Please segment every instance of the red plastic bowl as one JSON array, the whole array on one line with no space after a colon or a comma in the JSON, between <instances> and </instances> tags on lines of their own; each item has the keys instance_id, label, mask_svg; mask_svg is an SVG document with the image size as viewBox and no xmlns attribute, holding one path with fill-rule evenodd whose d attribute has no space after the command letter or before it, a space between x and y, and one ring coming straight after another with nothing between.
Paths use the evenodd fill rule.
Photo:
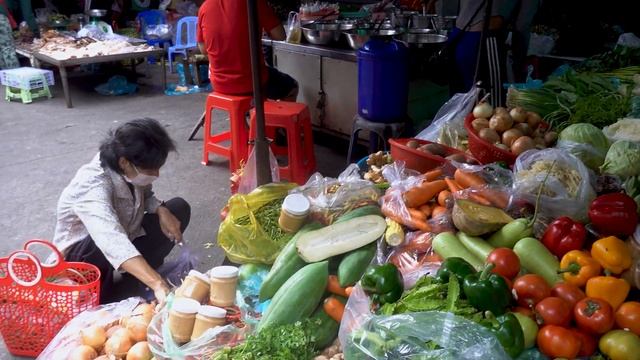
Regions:
<instances>
[{"instance_id":1,"label":"red plastic bowl","mask_svg":"<svg viewBox=\"0 0 640 360\"><path fill-rule=\"evenodd\" d=\"M422 173L429 171L448 162L448 160L443 157L433 155L411 148L406 145L409 141L413 140L417 141L420 145L429 144L434 144L434 142L419 139L405 138L400 138L398 139L390 139L391 155L394 160L401 160L405 162L406 168L412 169ZM447 156L455 154L462 154L469 160L473 160L472 158L463 152L453 148L441 144L437 144L444 148Z\"/></svg>"},{"instance_id":2,"label":"red plastic bowl","mask_svg":"<svg viewBox=\"0 0 640 360\"><path fill-rule=\"evenodd\" d=\"M473 114L469 114L465 119L464 126L468 133L468 148L472 155L482 164L487 164L495 162L504 162L511 166L515 163L517 156L509 151L503 150L484 140L477 135L471 124L474 119Z\"/></svg>"}]
</instances>

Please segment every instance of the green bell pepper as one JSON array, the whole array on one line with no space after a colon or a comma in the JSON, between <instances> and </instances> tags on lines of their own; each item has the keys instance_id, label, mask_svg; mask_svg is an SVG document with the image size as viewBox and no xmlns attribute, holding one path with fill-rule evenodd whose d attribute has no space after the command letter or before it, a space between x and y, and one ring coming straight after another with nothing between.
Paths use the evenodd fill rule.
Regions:
<instances>
[{"instance_id":1,"label":"green bell pepper","mask_svg":"<svg viewBox=\"0 0 640 360\"><path fill-rule=\"evenodd\" d=\"M477 273L466 276L463 282L463 291L472 306L481 311L490 311L496 316L504 314L506 310L509 306L512 300L512 294L505 280L499 275L491 272L495 264L488 264L481 273Z\"/></svg>"},{"instance_id":2,"label":"green bell pepper","mask_svg":"<svg viewBox=\"0 0 640 360\"><path fill-rule=\"evenodd\" d=\"M524 350L524 334L521 326L517 318L511 313L507 313L496 317L498 318L491 317L483 321L481 324L491 330L504 348L505 352L513 358L517 358L520 353Z\"/></svg>"},{"instance_id":3,"label":"green bell pepper","mask_svg":"<svg viewBox=\"0 0 640 360\"><path fill-rule=\"evenodd\" d=\"M448 283L451 274L456 275L458 279L462 280L468 275L475 274L476 272L475 268L469 263L465 260L461 258L457 257L451 257L444 260L436 274L436 279L442 283Z\"/></svg>"},{"instance_id":4,"label":"green bell pepper","mask_svg":"<svg viewBox=\"0 0 640 360\"><path fill-rule=\"evenodd\" d=\"M390 263L387 263L382 265L370 267L361 279L361 286L371 297L374 302L383 305L387 303L392 303L398 301L401 297L404 290L402 276L394 264Z\"/></svg>"}]
</instances>

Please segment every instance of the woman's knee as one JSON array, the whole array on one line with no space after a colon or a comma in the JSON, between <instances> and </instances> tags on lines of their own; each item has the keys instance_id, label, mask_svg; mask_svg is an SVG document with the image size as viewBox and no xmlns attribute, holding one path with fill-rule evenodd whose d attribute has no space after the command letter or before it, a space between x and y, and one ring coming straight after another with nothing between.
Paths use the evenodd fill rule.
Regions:
<instances>
[{"instance_id":1,"label":"woman's knee","mask_svg":"<svg viewBox=\"0 0 640 360\"><path fill-rule=\"evenodd\" d=\"M181 230L184 231L188 225L190 221L191 211L191 207L187 201L180 197L177 197L165 202L165 205L171 212L181 223Z\"/></svg>"}]
</instances>

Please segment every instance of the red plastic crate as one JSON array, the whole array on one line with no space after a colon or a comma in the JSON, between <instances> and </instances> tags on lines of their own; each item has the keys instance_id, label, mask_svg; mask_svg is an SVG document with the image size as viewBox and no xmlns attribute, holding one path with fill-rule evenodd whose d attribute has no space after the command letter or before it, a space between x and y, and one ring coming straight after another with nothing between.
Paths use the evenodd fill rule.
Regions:
<instances>
[{"instance_id":1,"label":"red plastic crate","mask_svg":"<svg viewBox=\"0 0 640 360\"><path fill-rule=\"evenodd\" d=\"M468 133L469 150L480 163L485 164L502 161L511 166L515 163L517 156L509 151L503 150L484 140L477 135L471 124L474 119L473 114L469 114L465 119L464 126Z\"/></svg>"},{"instance_id":2,"label":"red plastic crate","mask_svg":"<svg viewBox=\"0 0 640 360\"><path fill-rule=\"evenodd\" d=\"M419 150L411 148L406 145L410 140L415 140L421 145L435 143L426 140L407 138L402 138L398 139L391 139L389 140L391 151L391 155L394 160L401 160L405 162L406 167L423 173L442 165L449 161L443 157L428 154ZM441 144L437 144L446 148L446 156L457 154L463 154L468 160L473 160L470 156L459 150Z\"/></svg>"}]
</instances>

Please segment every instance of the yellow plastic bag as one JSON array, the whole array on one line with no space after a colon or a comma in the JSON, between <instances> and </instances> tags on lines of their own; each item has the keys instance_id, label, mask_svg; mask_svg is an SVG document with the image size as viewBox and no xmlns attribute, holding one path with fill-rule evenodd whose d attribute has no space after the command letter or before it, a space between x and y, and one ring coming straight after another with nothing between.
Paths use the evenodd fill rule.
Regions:
<instances>
[{"instance_id":1,"label":"yellow plastic bag","mask_svg":"<svg viewBox=\"0 0 640 360\"><path fill-rule=\"evenodd\" d=\"M255 216L263 206L275 201L282 201L289 191L298 185L291 183L273 183L258 187L248 194L237 194L232 196L228 202L229 211L227 217L220 225L218 235L218 243L225 251L228 258L235 263L257 263L272 264L281 250L291 238L293 234L286 234L278 228L278 220L279 212L274 212L274 215L268 218L268 223L261 224Z\"/></svg>"}]
</instances>

